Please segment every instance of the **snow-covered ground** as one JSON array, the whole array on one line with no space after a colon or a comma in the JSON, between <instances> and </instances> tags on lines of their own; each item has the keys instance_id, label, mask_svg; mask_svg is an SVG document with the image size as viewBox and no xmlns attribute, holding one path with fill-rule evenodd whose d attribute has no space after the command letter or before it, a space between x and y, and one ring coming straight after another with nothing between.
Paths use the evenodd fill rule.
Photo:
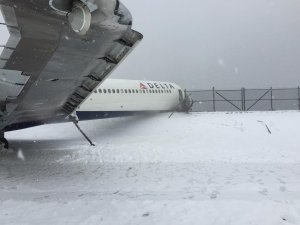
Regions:
<instances>
[{"instance_id":1,"label":"snow-covered ground","mask_svg":"<svg viewBox=\"0 0 300 225\"><path fill-rule=\"evenodd\" d=\"M300 112L257 112L255 113L208 113L176 114L168 120L168 114L103 120L80 123L83 129L97 144L97 147L90 147L72 124L64 124L43 126L6 134L12 146L20 154L8 153L0 153L0 224L74 224L135 225L140 224L151 225L214 224L255 225L300 224Z\"/></svg>"}]
</instances>

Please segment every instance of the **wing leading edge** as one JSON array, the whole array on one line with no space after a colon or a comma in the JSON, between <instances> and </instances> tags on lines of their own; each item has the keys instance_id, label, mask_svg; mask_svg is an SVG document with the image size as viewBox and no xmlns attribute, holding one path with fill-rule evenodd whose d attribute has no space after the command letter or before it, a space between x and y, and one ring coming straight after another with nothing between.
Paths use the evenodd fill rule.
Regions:
<instances>
[{"instance_id":1,"label":"wing leading edge","mask_svg":"<svg viewBox=\"0 0 300 225\"><path fill-rule=\"evenodd\" d=\"M75 33L67 18L72 9L56 10L53 6L53 0L41 1L21 0L0 0L1 10L6 24L10 33L10 37L4 49L0 58L0 130L12 130L29 126L46 123L63 121L70 114L92 93L93 89L106 79L112 71L128 54L142 38L141 34L131 29L132 18L127 9L118 0L83 0L91 14L91 19L89 28L85 34Z\"/></svg>"}]
</instances>

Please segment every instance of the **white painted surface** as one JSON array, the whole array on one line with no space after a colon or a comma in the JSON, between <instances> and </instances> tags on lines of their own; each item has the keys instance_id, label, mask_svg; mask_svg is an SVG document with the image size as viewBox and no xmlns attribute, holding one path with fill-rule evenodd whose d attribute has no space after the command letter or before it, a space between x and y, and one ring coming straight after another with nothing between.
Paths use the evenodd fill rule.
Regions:
<instances>
[{"instance_id":1,"label":"white painted surface","mask_svg":"<svg viewBox=\"0 0 300 225\"><path fill-rule=\"evenodd\" d=\"M184 91L178 85L169 82L153 81L125 80L117 79L108 79L96 89L98 93L94 93L79 107L78 111L133 111L156 110L167 110L174 109L179 103L179 94L178 90L181 90L184 95ZM145 88L143 89L141 88L141 84ZM102 93L104 89L107 93ZM99 93L99 89L103 90ZM131 93L128 92L129 89ZM119 93L116 91L119 90Z\"/></svg>"}]
</instances>

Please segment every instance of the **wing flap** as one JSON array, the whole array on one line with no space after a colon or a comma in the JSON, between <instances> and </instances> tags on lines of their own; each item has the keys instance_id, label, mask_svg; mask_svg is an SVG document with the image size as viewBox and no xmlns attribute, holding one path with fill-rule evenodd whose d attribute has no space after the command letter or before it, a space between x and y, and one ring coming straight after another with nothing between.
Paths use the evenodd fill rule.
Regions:
<instances>
[{"instance_id":1,"label":"wing flap","mask_svg":"<svg viewBox=\"0 0 300 225\"><path fill-rule=\"evenodd\" d=\"M0 101L5 101L11 99L16 99L19 95L23 89L28 80L28 77L22 75L22 72L18 71L5 70L1 69L0 72L0 91L1 89L0 96Z\"/></svg>"}]
</instances>

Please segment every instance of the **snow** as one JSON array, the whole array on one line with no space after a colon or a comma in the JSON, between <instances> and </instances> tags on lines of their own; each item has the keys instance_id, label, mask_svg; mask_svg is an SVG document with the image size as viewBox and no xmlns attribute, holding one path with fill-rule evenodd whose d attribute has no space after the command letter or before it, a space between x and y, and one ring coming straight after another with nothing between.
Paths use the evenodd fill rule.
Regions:
<instances>
[{"instance_id":1,"label":"snow","mask_svg":"<svg viewBox=\"0 0 300 225\"><path fill-rule=\"evenodd\" d=\"M13 149L20 153L4 152L0 154L0 224L108 224L119 225L156 224L160 225L195 224L241 225L260 224L268 225L291 224L300 224L300 161L299 152L300 112L256 112L254 113L209 113L175 114L168 120L169 114L164 114L112 119L84 122L80 122L81 127L98 146L94 147L88 145L73 124L48 125L6 134Z\"/></svg>"},{"instance_id":2,"label":"snow","mask_svg":"<svg viewBox=\"0 0 300 225\"><path fill-rule=\"evenodd\" d=\"M219 58L218 61L219 66L224 67L225 65L225 63L223 59L221 58Z\"/></svg>"}]
</instances>

